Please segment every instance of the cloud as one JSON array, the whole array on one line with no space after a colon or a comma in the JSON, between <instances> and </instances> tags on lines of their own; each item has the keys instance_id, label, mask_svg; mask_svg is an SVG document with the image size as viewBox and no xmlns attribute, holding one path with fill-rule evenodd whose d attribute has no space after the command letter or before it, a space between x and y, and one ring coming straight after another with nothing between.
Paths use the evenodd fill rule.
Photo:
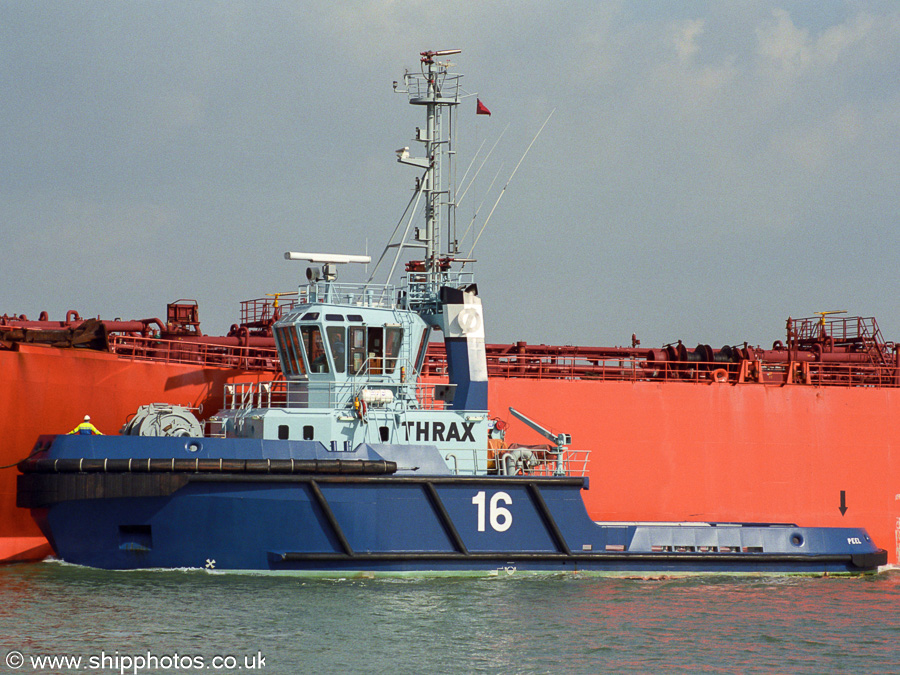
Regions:
<instances>
[{"instance_id":1,"label":"cloud","mask_svg":"<svg viewBox=\"0 0 900 675\"><path fill-rule=\"evenodd\" d=\"M824 31L818 36L812 37L808 30L796 26L788 12L782 9L773 9L772 14L773 21L757 28L758 52L777 71L796 77L811 69L832 66L838 62L846 51L865 42L875 26L875 18L864 12L857 15L848 22L833 26Z\"/></svg>"},{"instance_id":2,"label":"cloud","mask_svg":"<svg viewBox=\"0 0 900 675\"><path fill-rule=\"evenodd\" d=\"M681 22L673 26L673 40L675 49L679 62L685 64L690 63L699 50L697 43L697 38L703 33L704 27L704 19L693 19Z\"/></svg>"},{"instance_id":3,"label":"cloud","mask_svg":"<svg viewBox=\"0 0 900 675\"><path fill-rule=\"evenodd\" d=\"M73 307L67 295L85 262L65 250L84 239L103 250L89 264L119 274L126 256L136 265L134 288L110 288L90 299L102 313L110 302L149 298L151 314L182 293L202 301L204 321L228 328L238 300L291 286L297 270L271 262L289 247L377 251L408 200L414 176L395 163L394 149L408 144L422 112L391 92L391 83L427 49L458 48L464 87L484 97L494 116L477 120L467 102L460 109L459 167L464 169L479 143L509 129L468 197L460 223L485 199L485 215L497 197L487 189L499 168L498 190L553 107L556 112L513 180L477 249L491 297L492 339L608 343L639 328L647 344L702 331L692 320L701 313L730 340L751 338L758 325L778 326L786 315L815 310L818 294L841 298L849 277L867 278L850 259L884 271L880 283L858 292L847 305L884 306L900 242L884 226L896 220L900 131L900 11L893 2L824 0L814 3L749 2L645 3L575 1L564 8L547 0L479 4L417 0L310 2L198 2L62 4L52 13L36 2L0 5L0 87L9 94L0 101L0 225L8 250L27 251L0 268L4 312ZM576 292L548 292L546 270L562 260L583 288ZM585 309L589 293L599 293L614 322ZM28 274L38 258L53 279L38 287ZM802 255L812 237L818 244L815 262ZM783 289L783 298L772 300L771 287ZM822 273L840 267L840 279Z\"/></svg>"}]
</instances>

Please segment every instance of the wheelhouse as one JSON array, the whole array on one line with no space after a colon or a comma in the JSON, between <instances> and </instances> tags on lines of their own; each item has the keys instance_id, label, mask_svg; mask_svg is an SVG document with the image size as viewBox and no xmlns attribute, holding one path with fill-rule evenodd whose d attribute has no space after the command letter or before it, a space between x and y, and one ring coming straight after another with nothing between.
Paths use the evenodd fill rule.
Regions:
<instances>
[{"instance_id":1,"label":"wheelhouse","mask_svg":"<svg viewBox=\"0 0 900 675\"><path fill-rule=\"evenodd\" d=\"M430 329L417 314L403 309L367 308L348 312L346 307L307 306L286 316L274 325L274 336L283 372L287 380L296 382L349 381L378 381L400 383L415 380L424 360Z\"/></svg>"}]
</instances>

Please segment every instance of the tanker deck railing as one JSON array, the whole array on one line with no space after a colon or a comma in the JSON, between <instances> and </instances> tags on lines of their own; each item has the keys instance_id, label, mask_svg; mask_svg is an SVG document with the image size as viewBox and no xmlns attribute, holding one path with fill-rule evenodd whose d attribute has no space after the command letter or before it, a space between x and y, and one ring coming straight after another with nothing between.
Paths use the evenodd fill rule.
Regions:
<instances>
[{"instance_id":1,"label":"tanker deck railing","mask_svg":"<svg viewBox=\"0 0 900 675\"><path fill-rule=\"evenodd\" d=\"M267 326L289 313L297 306L309 302L305 288L299 292L279 293L271 294L272 298L258 298L241 302L240 317L241 326Z\"/></svg>"},{"instance_id":2,"label":"tanker deck railing","mask_svg":"<svg viewBox=\"0 0 900 675\"><path fill-rule=\"evenodd\" d=\"M816 386L873 387L900 387L900 352L891 344L881 363L873 363L867 353L855 352L822 354L819 361L808 351L761 351L761 357L728 362L718 361L658 361L647 357L651 350L611 349L533 345L518 348L514 345L486 345L488 378L514 379L623 381L630 382L759 383L776 385L801 384ZM277 351L273 348L230 345L125 335L109 336L110 351L124 359L242 370L280 372ZM422 370L422 377L445 379L448 373L443 345L429 348Z\"/></svg>"},{"instance_id":3,"label":"tanker deck railing","mask_svg":"<svg viewBox=\"0 0 900 675\"><path fill-rule=\"evenodd\" d=\"M744 358L736 361L654 360L649 357L650 350L637 350L631 354L625 353L628 348L621 348L619 353L603 355L600 350L538 346L526 346L517 353L509 353L507 345L486 345L488 379L566 380L728 384L758 383L776 385L900 387L900 368L896 354L889 355L889 361L882 365L874 363L864 354L834 355L833 360L818 362L808 353L800 353L799 358L793 360L786 350L766 352L759 358ZM425 378L446 377L447 367L443 350L429 350L421 373Z\"/></svg>"},{"instance_id":4,"label":"tanker deck railing","mask_svg":"<svg viewBox=\"0 0 900 675\"><path fill-rule=\"evenodd\" d=\"M281 371L276 348L228 345L213 342L202 342L123 335L114 335L109 337L110 351L121 358L136 361L146 361L197 366L259 371Z\"/></svg>"},{"instance_id":5,"label":"tanker deck railing","mask_svg":"<svg viewBox=\"0 0 900 675\"><path fill-rule=\"evenodd\" d=\"M880 346L884 344L878 325L874 317L837 317L833 318L815 317L791 319L790 324L799 344L810 344L825 339L830 339L836 344L844 344L862 342L869 342Z\"/></svg>"}]
</instances>

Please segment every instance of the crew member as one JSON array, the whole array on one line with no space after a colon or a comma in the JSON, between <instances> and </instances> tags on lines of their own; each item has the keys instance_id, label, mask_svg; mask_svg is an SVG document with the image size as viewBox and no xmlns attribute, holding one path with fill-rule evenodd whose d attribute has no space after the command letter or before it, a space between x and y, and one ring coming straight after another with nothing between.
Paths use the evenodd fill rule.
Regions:
<instances>
[{"instance_id":1,"label":"crew member","mask_svg":"<svg viewBox=\"0 0 900 675\"><path fill-rule=\"evenodd\" d=\"M91 419L89 415L85 415L83 422L78 425L66 435L76 434L81 435L90 435L94 434L99 435L104 435L91 423Z\"/></svg>"},{"instance_id":2,"label":"crew member","mask_svg":"<svg viewBox=\"0 0 900 675\"><path fill-rule=\"evenodd\" d=\"M341 334L344 330L341 328L336 330L332 333L331 340L332 355L335 363L335 367L338 372L344 372L345 362L345 346Z\"/></svg>"}]
</instances>

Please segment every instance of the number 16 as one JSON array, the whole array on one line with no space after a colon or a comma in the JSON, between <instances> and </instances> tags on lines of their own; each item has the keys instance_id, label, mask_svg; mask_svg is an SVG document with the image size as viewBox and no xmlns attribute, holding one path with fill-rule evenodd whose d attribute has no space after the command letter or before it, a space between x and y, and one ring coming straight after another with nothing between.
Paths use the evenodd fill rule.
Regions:
<instances>
[{"instance_id":1,"label":"number 16","mask_svg":"<svg viewBox=\"0 0 900 675\"><path fill-rule=\"evenodd\" d=\"M504 532L509 529L512 523L512 514L508 509L497 504L501 501L507 505L512 505L512 498L506 493L501 491L494 494L491 498L489 504L489 518L492 529L499 532ZM472 499L472 503L478 507L477 516L477 528L479 532L485 531L485 491L479 491Z\"/></svg>"}]
</instances>

